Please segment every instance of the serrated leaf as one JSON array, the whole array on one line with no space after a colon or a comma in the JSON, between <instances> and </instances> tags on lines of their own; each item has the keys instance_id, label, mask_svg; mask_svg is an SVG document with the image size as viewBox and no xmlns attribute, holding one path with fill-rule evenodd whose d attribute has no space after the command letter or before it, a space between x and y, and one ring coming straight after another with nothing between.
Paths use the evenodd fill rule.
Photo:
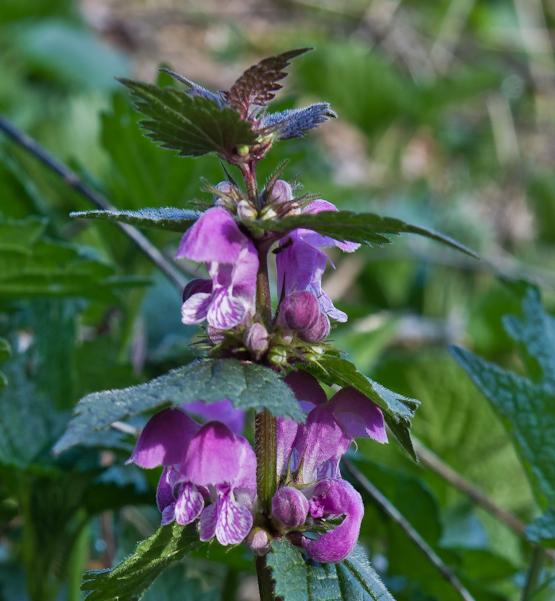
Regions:
<instances>
[{"instance_id":1,"label":"serrated leaf","mask_svg":"<svg viewBox=\"0 0 555 601\"><path fill-rule=\"evenodd\" d=\"M411 421L420 402L391 391L359 372L353 364L346 360L328 355L319 360L319 367L309 364L297 364L298 367L314 373L320 380L329 385L352 386L367 396L382 409L386 422L399 441L411 456L416 460L416 455L410 435Z\"/></svg>"},{"instance_id":2,"label":"serrated leaf","mask_svg":"<svg viewBox=\"0 0 555 601\"><path fill-rule=\"evenodd\" d=\"M304 132L314 129L326 121L330 118L336 118L337 114L331 109L329 103L319 103L296 109L289 109L281 112L269 114L265 116L263 123L265 130L276 132L278 140L286 140L304 136Z\"/></svg>"},{"instance_id":3,"label":"serrated leaf","mask_svg":"<svg viewBox=\"0 0 555 601\"><path fill-rule=\"evenodd\" d=\"M320 564L310 559L299 549L284 541L279 543L272 543L272 552L267 555L267 562L271 569L275 585L275 595L286 601L364 601L395 601L385 586L377 574L371 566L365 553L358 545L344 561L333 564Z\"/></svg>"},{"instance_id":4,"label":"serrated leaf","mask_svg":"<svg viewBox=\"0 0 555 601\"><path fill-rule=\"evenodd\" d=\"M161 572L201 544L193 526L183 526L174 524L159 528L156 533L139 544L134 554L128 557L112 570L94 571L86 572L83 577L82 590L87 591L86 601L138 601Z\"/></svg>"},{"instance_id":5,"label":"serrated leaf","mask_svg":"<svg viewBox=\"0 0 555 601\"><path fill-rule=\"evenodd\" d=\"M149 228L184 233L198 219L199 215L197 212L173 207L164 207L160 208L146 208L134 211L130 210L93 210L87 211L71 212L70 216L74 218L109 221L125 223L141 228Z\"/></svg>"},{"instance_id":6,"label":"serrated leaf","mask_svg":"<svg viewBox=\"0 0 555 601\"><path fill-rule=\"evenodd\" d=\"M153 84L125 79L118 80L135 94L135 107L150 119L139 122L142 128L146 131L146 135L165 148L177 150L180 156L190 156L197 157L214 151L224 157L234 156L236 147L242 145L250 146L256 144L258 133L253 131L249 122L242 120L238 112L229 107L222 107L213 99L190 94L170 87L160 88Z\"/></svg>"},{"instance_id":7,"label":"serrated leaf","mask_svg":"<svg viewBox=\"0 0 555 601\"><path fill-rule=\"evenodd\" d=\"M275 97L275 92L283 87L277 82L285 78L288 74L283 70L289 65L291 60L311 50L311 47L292 50L273 56L264 59L257 64L250 67L238 78L226 95L226 100L229 105L238 108L245 118L251 105L264 106Z\"/></svg>"},{"instance_id":8,"label":"serrated leaf","mask_svg":"<svg viewBox=\"0 0 555 601\"><path fill-rule=\"evenodd\" d=\"M371 246L380 246L392 242L387 236L409 233L420 235L446 244L475 258L479 258L476 253L462 244L445 235L427 228L409 224L397 218L385 217L371 213L358 213L350 211L325 211L317 214L304 214L279 220L255 220L241 219L240 223L258 235L264 232L275 232L284 236L296 228L306 228L338 240L346 240Z\"/></svg>"},{"instance_id":9,"label":"serrated leaf","mask_svg":"<svg viewBox=\"0 0 555 601\"><path fill-rule=\"evenodd\" d=\"M528 540L549 548L555 548L555 510L552 506L541 516L536 519L534 523L526 527L525 533Z\"/></svg>"},{"instance_id":10,"label":"serrated leaf","mask_svg":"<svg viewBox=\"0 0 555 601\"><path fill-rule=\"evenodd\" d=\"M555 346L555 319L546 313L542 308L538 291L530 286L522 300L523 317L505 316L504 325L507 333L519 343L519 350L530 376L525 377L503 369L462 348L452 347L450 352L499 414L520 456L539 504L544 508L555 503Z\"/></svg>"},{"instance_id":11,"label":"serrated leaf","mask_svg":"<svg viewBox=\"0 0 555 601\"><path fill-rule=\"evenodd\" d=\"M217 360L211 359L198 361L170 372L145 384L119 390L109 390L90 394L80 400L75 409L75 415L67 430L54 448L54 453L59 453L79 443L93 432L103 429L113 423L149 411L173 405L179 405L201 400L211 404L228 397L236 408L261 410L266 408L277 416L288 416L297 421L303 421L304 415L296 399L290 389L276 373L270 369L253 363L244 363L234 359Z\"/></svg>"}]
</instances>

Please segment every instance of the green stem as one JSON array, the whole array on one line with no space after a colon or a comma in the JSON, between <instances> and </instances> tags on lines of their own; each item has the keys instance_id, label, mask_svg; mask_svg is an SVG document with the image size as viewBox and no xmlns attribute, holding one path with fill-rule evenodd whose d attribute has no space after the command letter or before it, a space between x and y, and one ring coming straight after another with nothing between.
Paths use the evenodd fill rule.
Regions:
<instances>
[{"instance_id":1,"label":"green stem","mask_svg":"<svg viewBox=\"0 0 555 601\"><path fill-rule=\"evenodd\" d=\"M532 551L532 555L527 574L526 582L522 594L521 601L529 601L533 597L541 567L543 558L545 553L544 549L540 545L535 545Z\"/></svg>"},{"instance_id":2,"label":"green stem","mask_svg":"<svg viewBox=\"0 0 555 601\"><path fill-rule=\"evenodd\" d=\"M262 412L257 413L255 424L255 434L256 440L255 444L257 459L257 480L258 498L262 511L268 516L271 511L271 502L276 490L277 485L276 466L276 422L275 417L265 408Z\"/></svg>"},{"instance_id":3,"label":"green stem","mask_svg":"<svg viewBox=\"0 0 555 601\"><path fill-rule=\"evenodd\" d=\"M273 585L271 575L271 571L267 565L265 556L258 556L256 559L256 567L259 587L260 601L274 601L275 597L274 598Z\"/></svg>"},{"instance_id":4,"label":"green stem","mask_svg":"<svg viewBox=\"0 0 555 601\"><path fill-rule=\"evenodd\" d=\"M259 267L257 277L257 309L265 327L269 332L272 326L272 319L271 296L269 281L268 264L268 254L269 246L265 242L258 245L258 251Z\"/></svg>"}]
</instances>

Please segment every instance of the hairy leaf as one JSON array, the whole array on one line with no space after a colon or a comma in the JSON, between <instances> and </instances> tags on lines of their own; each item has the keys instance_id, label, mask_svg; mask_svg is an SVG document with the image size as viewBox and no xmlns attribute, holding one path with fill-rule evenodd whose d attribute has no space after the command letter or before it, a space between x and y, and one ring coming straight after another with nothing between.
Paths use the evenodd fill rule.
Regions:
<instances>
[{"instance_id":1,"label":"hairy leaf","mask_svg":"<svg viewBox=\"0 0 555 601\"><path fill-rule=\"evenodd\" d=\"M530 541L541 544L543 546L551 548L555 548L555 508L550 507L544 514L536 519L534 523L528 526L525 531L527 537Z\"/></svg>"},{"instance_id":2,"label":"hairy leaf","mask_svg":"<svg viewBox=\"0 0 555 601\"><path fill-rule=\"evenodd\" d=\"M242 120L238 112L229 107L222 107L213 99L191 94L170 87L160 88L157 85L120 78L120 82L131 90L135 96L135 107L150 119L139 122L148 136L165 148L179 151L179 156L190 156L197 157L212 152L228 157L235 154L235 148L240 145L250 146L256 143L258 134L252 130L249 122Z\"/></svg>"},{"instance_id":3,"label":"hairy leaf","mask_svg":"<svg viewBox=\"0 0 555 601\"><path fill-rule=\"evenodd\" d=\"M365 553L360 546L356 547L344 561L333 564L320 564L306 557L301 550L285 541L280 543L272 543L272 551L267 557L267 562L271 569L275 585L275 594L285 601L362 601L395 601L371 566Z\"/></svg>"},{"instance_id":4,"label":"hairy leaf","mask_svg":"<svg viewBox=\"0 0 555 601\"><path fill-rule=\"evenodd\" d=\"M397 218L385 217L371 213L358 213L350 211L325 211L317 214L305 214L286 218L279 220L239 220L243 225L259 235L263 232L274 232L283 236L297 228L306 228L339 240L346 240L371 246L380 246L392 242L387 236L409 233L416 234L442 242L473 257L478 258L477 254L462 244L445 235L423 227L409 224Z\"/></svg>"},{"instance_id":5,"label":"hairy leaf","mask_svg":"<svg viewBox=\"0 0 555 601\"><path fill-rule=\"evenodd\" d=\"M291 60L311 50L311 47L292 50L266 58L243 73L237 80L226 95L226 100L229 105L238 108L245 117L251 105L264 106L274 98L275 94L282 86L277 82L288 76L284 69L289 65Z\"/></svg>"},{"instance_id":6,"label":"hairy leaf","mask_svg":"<svg viewBox=\"0 0 555 601\"><path fill-rule=\"evenodd\" d=\"M337 118L337 114L331 109L329 103L324 102L311 105L307 107L286 110L282 112L269 114L265 116L263 123L265 130L276 132L278 140L285 140L304 136L303 132L315 129L317 126L331 118Z\"/></svg>"},{"instance_id":7,"label":"hairy leaf","mask_svg":"<svg viewBox=\"0 0 555 601\"><path fill-rule=\"evenodd\" d=\"M303 414L297 401L290 389L275 372L268 368L252 363L244 363L234 359L218 360L199 360L144 384L119 390L109 390L90 394L80 400L75 410L75 415L63 437L56 444L54 451L59 453L79 443L94 431L101 430L114 422L134 416L144 412L162 408L171 405L179 405L200 400L210 403L227 398L239 409L267 409L276 415L289 416L298 421L303 420Z\"/></svg>"},{"instance_id":8,"label":"hairy leaf","mask_svg":"<svg viewBox=\"0 0 555 601\"><path fill-rule=\"evenodd\" d=\"M146 208L135 211L127 210L122 211L118 210L96 210L73 212L69 214L72 218L112 221L125 223L139 227L165 230L183 233L195 222L199 215L197 212L173 207L164 207L160 208Z\"/></svg>"},{"instance_id":9,"label":"hairy leaf","mask_svg":"<svg viewBox=\"0 0 555 601\"><path fill-rule=\"evenodd\" d=\"M221 107L225 99L223 92L218 92L214 93L200 85L177 73L167 68L162 68L158 71L169 74L170 76L189 87L187 93L205 98L212 99Z\"/></svg>"},{"instance_id":10,"label":"hairy leaf","mask_svg":"<svg viewBox=\"0 0 555 601\"><path fill-rule=\"evenodd\" d=\"M352 386L367 396L381 408L384 414L384 418L394 434L402 445L416 461L416 455L410 435L411 421L420 402L391 391L359 372L353 364L346 360L328 355L319 360L319 368L308 364L297 364L297 367L310 371L316 375L325 383L329 385Z\"/></svg>"},{"instance_id":11,"label":"hairy leaf","mask_svg":"<svg viewBox=\"0 0 555 601\"><path fill-rule=\"evenodd\" d=\"M528 370L529 377L524 377L503 369L462 348L452 347L452 354L483 394L492 404L500 416L512 439L523 463L540 506L555 505L555 319L543 311L538 291L529 286L522 300L523 317L505 316L504 323L506 331L518 344L519 351Z\"/></svg>"},{"instance_id":12,"label":"hairy leaf","mask_svg":"<svg viewBox=\"0 0 555 601\"><path fill-rule=\"evenodd\" d=\"M128 557L112 570L85 572L81 589L88 592L86 596L87 601L138 601L161 572L201 544L194 527L174 524L159 528L156 533L139 544L134 554Z\"/></svg>"}]
</instances>

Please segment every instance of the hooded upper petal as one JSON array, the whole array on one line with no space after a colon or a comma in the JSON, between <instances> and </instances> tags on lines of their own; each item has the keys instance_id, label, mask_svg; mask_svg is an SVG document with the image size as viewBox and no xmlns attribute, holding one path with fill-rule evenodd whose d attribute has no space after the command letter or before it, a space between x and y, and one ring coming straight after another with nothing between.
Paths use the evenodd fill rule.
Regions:
<instances>
[{"instance_id":1,"label":"hooded upper petal","mask_svg":"<svg viewBox=\"0 0 555 601\"><path fill-rule=\"evenodd\" d=\"M359 248L360 244L347 241L338 241L328 236L324 236L308 229L300 229L298 235L303 238L306 242L318 247L329 247L336 246L345 252L353 252ZM315 214L326 211L338 212L338 210L333 204L323 200L315 200L306 207L302 212L309 214Z\"/></svg>"},{"instance_id":2,"label":"hooded upper petal","mask_svg":"<svg viewBox=\"0 0 555 601\"><path fill-rule=\"evenodd\" d=\"M168 408L156 414L148 421L139 438L132 454L127 463L134 463L144 468L153 468L161 465L168 466L180 463L188 445L200 428L200 424L194 421L179 408Z\"/></svg>"},{"instance_id":3,"label":"hooded upper petal","mask_svg":"<svg viewBox=\"0 0 555 601\"><path fill-rule=\"evenodd\" d=\"M212 421L203 426L189 444L181 465L180 474L180 479L202 486L215 485L227 483L234 487L240 487L256 486L256 457L249 443L243 437L234 435L232 431L222 422Z\"/></svg>"},{"instance_id":4,"label":"hooded upper petal","mask_svg":"<svg viewBox=\"0 0 555 601\"><path fill-rule=\"evenodd\" d=\"M302 464L302 470L303 482L306 484L317 481L319 468L325 465L327 474L331 470L334 477L339 475L338 466L339 460L346 452L354 439L342 427L335 418L327 405L316 406L309 414L306 423L300 426L297 441L295 447L298 452L298 462Z\"/></svg>"},{"instance_id":5,"label":"hooded upper petal","mask_svg":"<svg viewBox=\"0 0 555 601\"><path fill-rule=\"evenodd\" d=\"M239 257L240 252L248 239L239 229L232 216L223 208L215 207L205 211L190 229L183 236L176 255L177 258L185 258L198 262L204 262L235 263Z\"/></svg>"},{"instance_id":6,"label":"hooded upper petal","mask_svg":"<svg viewBox=\"0 0 555 601\"><path fill-rule=\"evenodd\" d=\"M216 420L223 423L235 434L241 434L244 429L245 423L245 412L235 408L229 399L224 399L214 403L207 403L203 401L198 401L182 405L181 408L188 413L198 417L203 421L209 421Z\"/></svg>"},{"instance_id":7,"label":"hooded upper petal","mask_svg":"<svg viewBox=\"0 0 555 601\"><path fill-rule=\"evenodd\" d=\"M307 412L314 408L315 406L323 404L327 402L327 397L325 392L315 377L309 373L303 370L291 371L283 380L287 384L294 394L302 409Z\"/></svg>"},{"instance_id":8,"label":"hooded upper petal","mask_svg":"<svg viewBox=\"0 0 555 601\"><path fill-rule=\"evenodd\" d=\"M349 433L352 437L368 437L382 443L388 442L384 421L383 414L380 408L366 396L356 389L352 387L345 387L338 392L330 400L328 404L329 409L335 418Z\"/></svg>"},{"instance_id":9,"label":"hooded upper petal","mask_svg":"<svg viewBox=\"0 0 555 601\"><path fill-rule=\"evenodd\" d=\"M313 496L310 502L310 511L313 517L334 517L345 516L342 523L326 533L320 536L315 540L303 538L302 543L304 549L310 557L321 563L331 563L341 561L347 557L354 547L358 539L364 511L363 501L359 493L347 481L340 479L330 479L321 481L315 488Z\"/></svg>"}]
</instances>

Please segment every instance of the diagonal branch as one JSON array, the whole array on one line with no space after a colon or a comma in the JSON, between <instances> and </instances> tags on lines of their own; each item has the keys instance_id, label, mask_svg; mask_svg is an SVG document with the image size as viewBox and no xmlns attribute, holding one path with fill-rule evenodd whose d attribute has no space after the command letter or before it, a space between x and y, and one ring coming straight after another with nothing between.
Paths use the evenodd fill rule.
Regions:
<instances>
[{"instance_id":1,"label":"diagonal branch","mask_svg":"<svg viewBox=\"0 0 555 601\"><path fill-rule=\"evenodd\" d=\"M105 210L115 210L112 204L102 195L83 183L77 174L58 159L52 155L32 138L20 130L0 115L0 129L16 143L34 156L48 168L59 176L67 186L80 194L96 207ZM136 228L128 224L118 223L118 227L139 247L166 276L175 287L181 291L188 282L178 268Z\"/></svg>"},{"instance_id":2,"label":"diagonal branch","mask_svg":"<svg viewBox=\"0 0 555 601\"><path fill-rule=\"evenodd\" d=\"M391 502L378 490L350 460L343 458L342 464L350 474L358 483L367 494L371 497L373 501L379 505L392 520L399 525L419 549L436 568L444 579L448 581L464 601L475 601L472 596L449 567L445 565L441 559L429 545Z\"/></svg>"}]
</instances>

